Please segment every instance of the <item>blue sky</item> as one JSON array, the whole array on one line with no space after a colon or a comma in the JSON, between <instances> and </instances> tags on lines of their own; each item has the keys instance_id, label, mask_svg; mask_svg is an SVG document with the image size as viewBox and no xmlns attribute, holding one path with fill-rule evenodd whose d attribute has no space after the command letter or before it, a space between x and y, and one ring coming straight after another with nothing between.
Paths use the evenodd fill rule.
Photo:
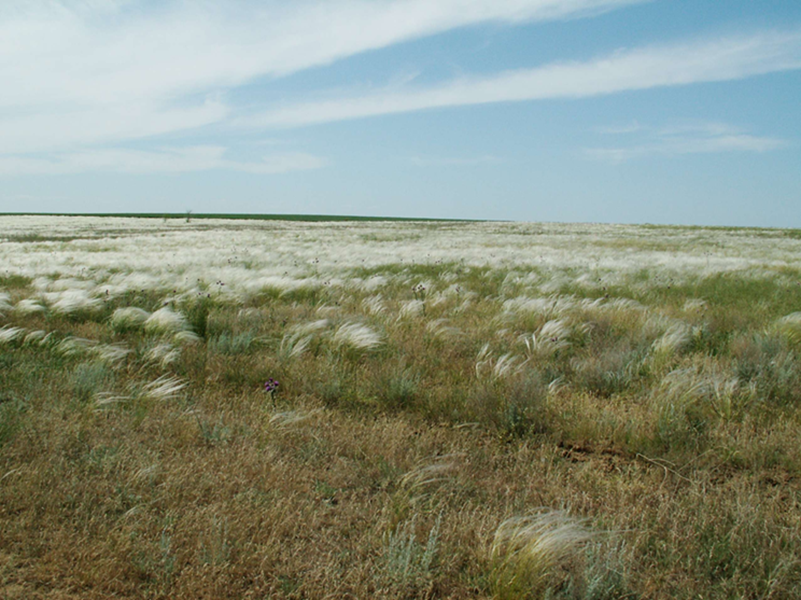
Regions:
<instances>
[{"instance_id":1,"label":"blue sky","mask_svg":"<svg viewBox=\"0 0 801 600\"><path fill-rule=\"evenodd\" d=\"M308 213L588 222L657 223L801 227L801 2L794 0L303 0L283 1L4 0L0 10L0 178L0 212L153 212Z\"/></svg>"}]
</instances>

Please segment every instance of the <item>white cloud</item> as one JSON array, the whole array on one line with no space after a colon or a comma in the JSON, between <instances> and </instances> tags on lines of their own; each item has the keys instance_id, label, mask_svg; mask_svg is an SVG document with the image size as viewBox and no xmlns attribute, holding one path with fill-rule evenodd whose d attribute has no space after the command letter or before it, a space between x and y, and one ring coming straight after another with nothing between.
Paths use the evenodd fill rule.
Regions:
<instances>
[{"instance_id":1,"label":"white cloud","mask_svg":"<svg viewBox=\"0 0 801 600\"><path fill-rule=\"evenodd\" d=\"M230 110L220 101L204 102L202 97L236 87L260 77L277 77L351 56L358 53L465 26L490 21L517 22L571 18L645 1L639 0L308 0L254 2L247 0L136 2L129 0L4 0L0 5L0 79L4 83L0 101L0 152L14 153L56 149L149 136L224 121Z\"/></svg>"},{"instance_id":2,"label":"white cloud","mask_svg":"<svg viewBox=\"0 0 801 600\"><path fill-rule=\"evenodd\" d=\"M371 0L341 0L252 3L243 1L213 2L168 2L118 15L127 3L111 2L90 3L117 7L112 11L86 10L87 2L27 0L11 3L12 9L0 9L0 37L7 42L0 49L0 73L5 81L20 82L0 97L0 106L49 104L55 92L62 101L71 100L95 104L125 102L133 98L171 97L177 94L231 86L261 75L277 76L328 63L361 52L468 25L494 20L512 22L565 18L636 3L643 0L399 0L378 2Z\"/></svg>"},{"instance_id":3,"label":"white cloud","mask_svg":"<svg viewBox=\"0 0 801 600\"><path fill-rule=\"evenodd\" d=\"M210 126L282 128L440 107L529 100L586 97L667 86L736 79L767 73L801 68L801 31L774 31L678 44L628 49L583 62L564 62L486 76L466 77L427 86L417 85L416 72L403 73L379 92L283 106L250 97L252 114L246 115L227 92L259 79L270 79L337 61L349 56L457 28L488 22L517 23L582 17L650 0L273 0L222 0L146 2L139 0L5 0L0 3L0 77L0 175L105 171L128 172L174 172L223 169L260 173L274 173L323 167L325 159L301 152L272 154L257 162L227 159L224 147L211 146L139 150L121 149L125 142ZM673 154L740 150L765 151L785 145L785 141L726 130L703 133L668 130L630 147L590 149L589 155L619 161L652 153ZM496 157L413 157L417 165L472 165L498 161ZM607 130L607 133L642 133L639 123Z\"/></svg>"},{"instance_id":4,"label":"white cloud","mask_svg":"<svg viewBox=\"0 0 801 600\"><path fill-rule=\"evenodd\" d=\"M635 133L641 131L644 127L635 120L627 124L598 127L594 130L598 133L614 135Z\"/></svg>"},{"instance_id":5,"label":"white cloud","mask_svg":"<svg viewBox=\"0 0 801 600\"><path fill-rule=\"evenodd\" d=\"M0 175L70 174L91 171L105 171L127 173L151 173L155 172L170 173L223 169L251 173L272 174L321 168L327 165L328 160L310 154L297 152L268 155L256 162L241 162L225 158L226 148L218 146L192 146L194 147L160 149L156 151L145 151L125 149L99 149L57 154L46 158L38 158L0 155Z\"/></svg>"},{"instance_id":6,"label":"white cloud","mask_svg":"<svg viewBox=\"0 0 801 600\"><path fill-rule=\"evenodd\" d=\"M696 123L692 124L675 125L656 129L641 127L647 134L644 139L626 146L586 148L582 153L589 158L620 164L630 160L648 156L676 156L683 155L728 152L755 152L760 153L787 147L788 141L778 138L753 135L725 123Z\"/></svg>"},{"instance_id":7,"label":"white cloud","mask_svg":"<svg viewBox=\"0 0 801 600\"><path fill-rule=\"evenodd\" d=\"M557 63L537 68L512 71L485 77L469 77L427 87L401 91L393 90L373 94L307 103L273 109L240 121L241 124L269 127L290 127L443 107L461 106L514 101L588 97L662 87L732 80L779 71L801 69L801 31L782 32L770 31L747 36L739 36L618 51L610 55L584 62Z\"/></svg>"},{"instance_id":8,"label":"white cloud","mask_svg":"<svg viewBox=\"0 0 801 600\"><path fill-rule=\"evenodd\" d=\"M495 164L503 161L500 157L489 155L474 157L425 157L415 156L411 158L411 162L416 166L473 166L485 164Z\"/></svg>"},{"instance_id":9,"label":"white cloud","mask_svg":"<svg viewBox=\"0 0 801 600\"><path fill-rule=\"evenodd\" d=\"M52 110L21 116L0 119L0 153L26 153L76 147L93 144L100 144L125 140L134 140L187 129L191 129L218 122L229 116L229 109L218 100L210 99L199 105L178 108L162 107L151 104L129 104L112 106L99 109L63 107L59 110Z\"/></svg>"}]
</instances>

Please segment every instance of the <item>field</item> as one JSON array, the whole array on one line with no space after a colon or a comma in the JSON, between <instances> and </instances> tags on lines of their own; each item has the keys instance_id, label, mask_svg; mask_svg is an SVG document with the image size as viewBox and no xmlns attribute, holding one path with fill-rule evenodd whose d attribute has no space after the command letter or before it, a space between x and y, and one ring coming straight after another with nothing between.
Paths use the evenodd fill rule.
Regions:
<instances>
[{"instance_id":1,"label":"field","mask_svg":"<svg viewBox=\"0 0 801 600\"><path fill-rule=\"evenodd\" d=\"M450 222L317 221L5 216L0 218L0 598L582 598L800 598L801 580L801 232L793 230Z\"/></svg>"}]
</instances>

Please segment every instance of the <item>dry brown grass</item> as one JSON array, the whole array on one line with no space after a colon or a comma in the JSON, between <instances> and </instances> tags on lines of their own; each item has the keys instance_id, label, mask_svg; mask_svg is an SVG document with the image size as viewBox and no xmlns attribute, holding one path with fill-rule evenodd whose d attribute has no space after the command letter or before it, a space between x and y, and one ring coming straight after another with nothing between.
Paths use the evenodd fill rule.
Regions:
<instances>
[{"instance_id":1,"label":"dry brown grass","mask_svg":"<svg viewBox=\"0 0 801 600\"><path fill-rule=\"evenodd\" d=\"M401 287L384 290L384 312L365 309L363 294L328 291L323 298L261 298L243 306L212 302L208 318L179 305L206 337L193 345L136 328L115 332L108 320L119 301L97 316L7 315L3 324L53 332L56 343L71 336L125 345L133 351L118 363L105 363L94 354L59 355L56 345L12 341L0 346L0 598L438 598L541 597L564 598L796 598L801 588L801 440L797 385L801 372L793 345L743 309L711 304L703 317L683 313L678 301L651 304L649 316L632 308L595 313L585 307L562 315L573 329L568 342L539 351L522 343L552 317L504 313L501 292L477 297L466 310L460 297L427 306L424 313L399 315L413 293ZM544 559L519 560L546 535L570 530L572 544ZM695 336L669 347L656 323L683 317ZM343 332L355 322L381 335L381 345L342 343ZM286 343L304 324L323 319L301 352L288 352ZM147 358L158 343L175 347L175 359L162 363ZM160 379L185 386L160 395L147 385ZM280 380L279 392L265 395L261 386L269 376ZM535 521L541 514L561 515L556 525ZM495 368L502 356L516 356L509 369ZM494 285L464 277L464 288ZM486 343L485 366L476 370L477 356ZM521 525L509 538L509 522ZM739 388L723 385L736 376Z\"/></svg>"}]
</instances>

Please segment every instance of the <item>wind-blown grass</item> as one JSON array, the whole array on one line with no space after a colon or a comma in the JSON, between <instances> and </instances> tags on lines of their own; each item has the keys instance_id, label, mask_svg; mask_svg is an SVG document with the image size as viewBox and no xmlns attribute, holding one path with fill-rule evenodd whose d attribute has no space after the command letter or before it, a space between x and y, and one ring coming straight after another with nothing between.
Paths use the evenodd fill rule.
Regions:
<instances>
[{"instance_id":1,"label":"wind-blown grass","mask_svg":"<svg viewBox=\"0 0 801 600\"><path fill-rule=\"evenodd\" d=\"M0 217L0 562L0 597L311 597L794 598L801 584L801 537L797 528L801 501L801 299L801 240L780 230L497 223L318 222Z\"/></svg>"},{"instance_id":2,"label":"wind-blown grass","mask_svg":"<svg viewBox=\"0 0 801 600\"><path fill-rule=\"evenodd\" d=\"M500 524L494 535L490 551L490 560L492 564L492 585L496 598L553 597L555 589L567 578L571 576L570 570L575 568L580 549L592 539L592 533L579 522L558 511L550 511L531 516L510 518Z\"/></svg>"},{"instance_id":3,"label":"wind-blown grass","mask_svg":"<svg viewBox=\"0 0 801 600\"><path fill-rule=\"evenodd\" d=\"M132 331L138 329L143 328L151 314L141 308L135 307L123 307L115 310L110 319L110 324L113 329L118 332Z\"/></svg>"}]
</instances>

